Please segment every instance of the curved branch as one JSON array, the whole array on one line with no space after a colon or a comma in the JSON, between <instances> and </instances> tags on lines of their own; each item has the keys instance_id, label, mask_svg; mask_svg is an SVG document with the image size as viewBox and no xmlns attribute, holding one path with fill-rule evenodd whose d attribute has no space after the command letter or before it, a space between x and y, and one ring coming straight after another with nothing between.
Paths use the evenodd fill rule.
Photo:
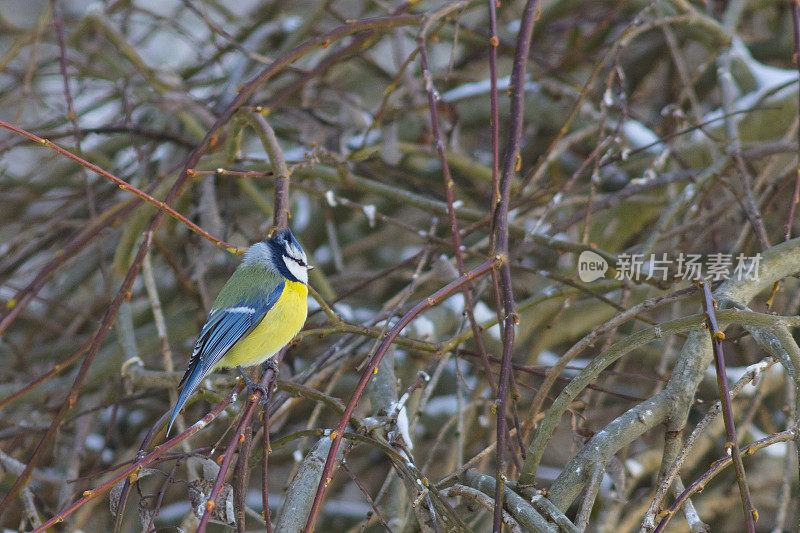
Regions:
<instances>
[{"instance_id":1,"label":"curved branch","mask_svg":"<svg viewBox=\"0 0 800 533\"><path fill-rule=\"evenodd\" d=\"M622 448L653 427L667 420L672 420L684 424L697 389L712 359L710 336L704 331L698 331L690 334L681 351L677 364L667 385L661 392L619 416L593 437L564 468L551 487L551 500L562 510L566 509L578 495L588 478L589 466L596 463L605 464ZM714 292L715 299L723 304L727 301L747 303L759 293L771 287L776 281L800 272L800 239L794 239L772 247L762 255L758 279L736 280L732 279L725 282ZM730 320L724 310L717 314L720 319ZM534 479L530 471L527 480Z\"/></svg>"}]
</instances>

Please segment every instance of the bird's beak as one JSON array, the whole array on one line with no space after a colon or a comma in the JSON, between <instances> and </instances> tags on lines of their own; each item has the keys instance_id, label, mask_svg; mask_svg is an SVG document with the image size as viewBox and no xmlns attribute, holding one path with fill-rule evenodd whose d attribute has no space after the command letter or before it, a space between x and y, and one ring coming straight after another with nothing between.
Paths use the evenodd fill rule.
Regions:
<instances>
[{"instance_id":1,"label":"bird's beak","mask_svg":"<svg viewBox=\"0 0 800 533\"><path fill-rule=\"evenodd\" d=\"M309 270L309 271L314 269L315 267L312 265L307 265L307 270Z\"/></svg>"}]
</instances>

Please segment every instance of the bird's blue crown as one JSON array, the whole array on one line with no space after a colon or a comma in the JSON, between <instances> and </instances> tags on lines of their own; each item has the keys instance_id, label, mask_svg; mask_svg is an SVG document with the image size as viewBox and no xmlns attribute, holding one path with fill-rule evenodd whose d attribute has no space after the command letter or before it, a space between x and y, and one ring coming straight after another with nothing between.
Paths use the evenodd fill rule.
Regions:
<instances>
[{"instance_id":1,"label":"bird's blue crown","mask_svg":"<svg viewBox=\"0 0 800 533\"><path fill-rule=\"evenodd\" d=\"M251 246L246 253L244 259L245 263L259 264L269 268L289 280L307 283L307 271L310 267L307 263L306 255L302 247L289 229L285 229L276 232L272 237L262 242L257 243Z\"/></svg>"}]
</instances>

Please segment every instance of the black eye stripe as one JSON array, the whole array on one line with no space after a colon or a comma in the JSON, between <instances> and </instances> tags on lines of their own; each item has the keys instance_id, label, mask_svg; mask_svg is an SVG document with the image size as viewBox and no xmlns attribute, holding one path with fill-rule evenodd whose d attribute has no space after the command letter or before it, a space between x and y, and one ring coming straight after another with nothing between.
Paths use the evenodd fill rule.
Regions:
<instances>
[{"instance_id":1,"label":"black eye stripe","mask_svg":"<svg viewBox=\"0 0 800 533\"><path fill-rule=\"evenodd\" d=\"M301 266L306 266L306 262L303 260L287 254L285 256L297 263Z\"/></svg>"}]
</instances>

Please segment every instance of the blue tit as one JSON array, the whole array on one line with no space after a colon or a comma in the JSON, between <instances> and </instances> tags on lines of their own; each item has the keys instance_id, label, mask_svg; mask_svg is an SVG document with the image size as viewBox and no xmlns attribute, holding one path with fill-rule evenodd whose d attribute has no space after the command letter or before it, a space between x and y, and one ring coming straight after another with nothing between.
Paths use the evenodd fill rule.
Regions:
<instances>
[{"instance_id":1,"label":"blue tit","mask_svg":"<svg viewBox=\"0 0 800 533\"><path fill-rule=\"evenodd\" d=\"M182 389L172 413L167 431L168 435L178 413L205 377L215 369L258 365L266 361L277 353L299 332L307 317L308 272L312 267L308 265L306 254L289 229L276 232L270 239L252 245L245 253L243 261L220 291L198 337L186 371L179 385Z\"/></svg>"}]
</instances>

